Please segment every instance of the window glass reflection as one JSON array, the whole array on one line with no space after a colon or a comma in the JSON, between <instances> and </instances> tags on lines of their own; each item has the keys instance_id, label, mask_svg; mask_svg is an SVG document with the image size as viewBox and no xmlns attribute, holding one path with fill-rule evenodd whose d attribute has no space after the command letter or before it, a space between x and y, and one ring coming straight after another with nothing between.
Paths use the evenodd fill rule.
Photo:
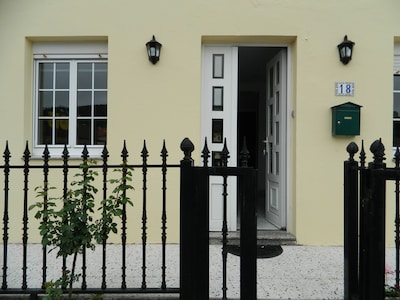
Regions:
<instances>
[{"instance_id":1,"label":"window glass reflection","mask_svg":"<svg viewBox=\"0 0 400 300\"><path fill-rule=\"evenodd\" d=\"M53 114L53 92L49 91L44 91L46 92L39 92L38 103L38 108L39 116L52 116Z\"/></svg>"},{"instance_id":2,"label":"window glass reflection","mask_svg":"<svg viewBox=\"0 0 400 300\"><path fill-rule=\"evenodd\" d=\"M39 89L52 89L53 87L53 68L54 64L52 63L40 63L39 66Z\"/></svg>"},{"instance_id":3,"label":"window glass reflection","mask_svg":"<svg viewBox=\"0 0 400 300\"><path fill-rule=\"evenodd\" d=\"M94 88L97 89L107 89L107 63L96 63L94 66Z\"/></svg>"},{"instance_id":4,"label":"window glass reflection","mask_svg":"<svg viewBox=\"0 0 400 300\"><path fill-rule=\"evenodd\" d=\"M77 121L77 144L80 145L90 145L91 143L91 120L89 119L81 119Z\"/></svg>"},{"instance_id":5,"label":"window glass reflection","mask_svg":"<svg viewBox=\"0 0 400 300\"><path fill-rule=\"evenodd\" d=\"M400 75L394 75L394 90L400 91Z\"/></svg>"},{"instance_id":6,"label":"window glass reflection","mask_svg":"<svg viewBox=\"0 0 400 300\"><path fill-rule=\"evenodd\" d=\"M78 65L77 84L78 89L91 89L92 87L92 63L79 63Z\"/></svg>"},{"instance_id":7,"label":"window glass reflection","mask_svg":"<svg viewBox=\"0 0 400 300\"><path fill-rule=\"evenodd\" d=\"M94 116L106 116L107 114L107 92L102 92L104 91L99 92L99 91L94 93Z\"/></svg>"},{"instance_id":8,"label":"window glass reflection","mask_svg":"<svg viewBox=\"0 0 400 300\"><path fill-rule=\"evenodd\" d=\"M69 63L57 63L56 66L56 89L69 89Z\"/></svg>"},{"instance_id":9,"label":"window glass reflection","mask_svg":"<svg viewBox=\"0 0 400 300\"><path fill-rule=\"evenodd\" d=\"M78 116L91 116L92 98L92 92L88 91L80 91L78 92L77 105L77 112Z\"/></svg>"}]
</instances>

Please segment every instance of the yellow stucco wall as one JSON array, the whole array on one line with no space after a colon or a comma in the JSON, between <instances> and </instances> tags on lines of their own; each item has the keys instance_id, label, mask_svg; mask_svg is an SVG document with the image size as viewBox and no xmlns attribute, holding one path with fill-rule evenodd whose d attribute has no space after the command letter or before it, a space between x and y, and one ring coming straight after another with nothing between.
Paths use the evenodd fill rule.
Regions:
<instances>
[{"instance_id":1,"label":"yellow stucco wall","mask_svg":"<svg viewBox=\"0 0 400 300\"><path fill-rule=\"evenodd\" d=\"M381 137L387 148L387 156L391 158L392 122L392 72L394 39L400 36L400 2L396 0L340 0L332 1L310 0L264 0L140 1L78 0L58 1L0 0L0 97L2 104L0 123L0 146L8 140L13 153L13 159L18 162L27 139L32 145L32 42L41 41L108 40L109 69L108 86L108 142L110 153L118 157L125 138L133 160L138 159L144 138L151 155L150 160L158 162L163 139L167 142L170 162L179 162L182 156L179 146L181 140L188 135L196 146L195 158L199 163L201 87L201 43L226 43L234 45L290 44L291 54L290 94L289 105L296 117L288 120L290 138L289 149L289 231L296 235L298 243L312 245L340 245L343 239L343 161L347 158L345 149L349 141L365 139L368 148L374 139ZM331 107L351 100L361 106L361 135L357 137L331 137ZM170 241L178 242L178 178L169 180L169 191L173 199L170 208L177 216L169 219ZM352 60L346 67L339 62L336 45L342 41L345 34L356 43ZM160 62L154 66L149 63L144 45L154 35L163 44ZM335 97L334 84L338 81L355 82L355 96L350 98ZM160 215L154 203L149 205ZM388 241L394 240L389 233Z\"/></svg>"}]
</instances>

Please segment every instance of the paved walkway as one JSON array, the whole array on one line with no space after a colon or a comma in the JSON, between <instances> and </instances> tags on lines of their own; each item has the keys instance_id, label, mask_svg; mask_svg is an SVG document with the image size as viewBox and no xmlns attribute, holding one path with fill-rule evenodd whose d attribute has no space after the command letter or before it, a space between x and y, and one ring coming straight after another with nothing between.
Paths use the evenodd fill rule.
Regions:
<instances>
[{"instance_id":1,"label":"paved walkway","mask_svg":"<svg viewBox=\"0 0 400 300\"><path fill-rule=\"evenodd\" d=\"M297 299L301 300L326 299L343 299L343 247L323 247L283 246L283 253L279 256L273 258L257 260L258 299ZM141 287L141 267L142 249L140 245L129 245L127 252L127 281L128 287ZM161 287L161 245L149 245L147 249L147 287ZM214 298L221 298L221 245L210 245L210 296ZM110 245L107 249L108 260L107 273L107 287L119 287L121 283L121 249L119 245ZM22 245L10 245L9 251L8 288L21 287L22 269L21 257L22 251ZM39 287L41 282L41 245L29 245L28 250L28 287ZM179 287L179 245L167 245L167 287ZM239 269L240 261L239 257L228 254L228 299L239 299ZM95 252L88 255L88 287L99 287L101 283L101 247L98 247ZM48 279L57 277L60 270L60 262L55 262L54 254L49 257ZM394 267L394 249L390 248L387 251L387 264ZM395 278L389 277L389 284ZM0 249L1 261L3 256ZM134 297L129 297L133 299L141 299Z\"/></svg>"}]
</instances>

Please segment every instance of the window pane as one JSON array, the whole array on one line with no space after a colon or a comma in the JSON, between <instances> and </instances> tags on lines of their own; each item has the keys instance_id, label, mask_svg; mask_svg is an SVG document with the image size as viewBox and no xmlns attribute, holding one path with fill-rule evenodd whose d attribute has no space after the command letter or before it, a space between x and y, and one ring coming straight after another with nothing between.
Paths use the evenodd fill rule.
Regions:
<instances>
[{"instance_id":1,"label":"window pane","mask_svg":"<svg viewBox=\"0 0 400 300\"><path fill-rule=\"evenodd\" d=\"M222 54L214 54L213 57L213 78L223 78L224 76L224 55Z\"/></svg>"},{"instance_id":2,"label":"window pane","mask_svg":"<svg viewBox=\"0 0 400 300\"><path fill-rule=\"evenodd\" d=\"M269 73L269 97L272 98L273 96L273 91L274 83L273 76L274 78L273 74L274 76L273 68L270 68Z\"/></svg>"},{"instance_id":3,"label":"window pane","mask_svg":"<svg viewBox=\"0 0 400 300\"><path fill-rule=\"evenodd\" d=\"M222 143L223 141L223 120L221 119L213 119L212 122L212 142L215 143Z\"/></svg>"},{"instance_id":4,"label":"window pane","mask_svg":"<svg viewBox=\"0 0 400 300\"><path fill-rule=\"evenodd\" d=\"M52 120L39 120L38 125L38 144L43 145L48 144L48 145L52 144Z\"/></svg>"},{"instance_id":5,"label":"window pane","mask_svg":"<svg viewBox=\"0 0 400 300\"><path fill-rule=\"evenodd\" d=\"M94 70L94 88L97 89L107 89L107 63L95 63Z\"/></svg>"},{"instance_id":6,"label":"window pane","mask_svg":"<svg viewBox=\"0 0 400 300\"><path fill-rule=\"evenodd\" d=\"M400 118L400 93L394 93L393 98L393 117L396 118Z\"/></svg>"},{"instance_id":7,"label":"window pane","mask_svg":"<svg viewBox=\"0 0 400 300\"><path fill-rule=\"evenodd\" d=\"M68 119L59 119L55 121L56 126L55 131L55 144L59 144L60 145L68 144Z\"/></svg>"},{"instance_id":8,"label":"window pane","mask_svg":"<svg viewBox=\"0 0 400 300\"><path fill-rule=\"evenodd\" d=\"M99 145L103 145L106 143L107 125L107 121L105 120L95 120L95 133L94 137L95 139L94 144Z\"/></svg>"},{"instance_id":9,"label":"window pane","mask_svg":"<svg viewBox=\"0 0 400 300\"><path fill-rule=\"evenodd\" d=\"M223 87L213 87L213 110L216 111L223 111Z\"/></svg>"},{"instance_id":10,"label":"window pane","mask_svg":"<svg viewBox=\"0 0 400 300\"><path fill-rule=\"evenodd\" d=\"M39 89L52 89L53 87L53 63L40 63L39 66Z\"/></svg>"},{"instance_id":11,"label":"window pane","mask_svg":"<svg viewBox=\"0 0 400 300\"><path fill-rule=\"evenodd\" d=\"M92 87L92 63L79 63L78 65L77 84L78 89L91 89Z\"/></svg>"},{"instance_id":12,"label":"window pane","mask_svg":"<svg viewBox=\"0 0 400 300\"><path fill-rule=\"evenodd\" d=\"M399 146L400 148L400 121L394 121L393 124L393 146L395 147Z\"/></svg>"},{"instance_id":13,"label":"window pane","mask_svg":"<svg viewBox=\"0 0 400 300\"><path fill-rule=\"evenodd\" d=\"M400 91L400 75L394 75L394 90Z\"/></svg>"},{"instance_id":14,"label":"window pane","mask_svg":"<svg viewBox=\"0 0 400 300\"><path fill-rule=\"evenodd\" d=\"M39 92L38 102L38 110L39 116L52 116L53 114L53 92Z\"/></svg>"},{"instance_id":15,"label":"window pane","mask_svg":"<svg viewBox=\"0 0 400 300\"><path fill-rule=\"evenodd\" d=\"M90 145L91 143L91 120L89 119L80 119L82 120L77 120L77 144L80 145Z\"/></svg>"},{"instance_id":16,"label":"window pane","mask_svg":"<svg viewBox=\"0 0 400 300\"><path fill-rule=\"evenodd\" d=\"M57 63L56 66L56 89L69 89L69 63Z\"/></svg>"},{"instance_id":17,"label":"window pane","mask_svg":"<svg viewBox=\"0 0 400 300\"><path fill-rule=\"evenodd\" d=\"M107 92L95 92L94 101L94 116L107 116Z\"/></svg>"},{"instance_id":18,"label":"window pane","mask_svg":"<svg viewBox=\"0 0 400 300\"><path fill-rule=\"evenodd\" d=\"M69 92L65 91L67 92L56 92L55 95L55 100L56 116L68 116L69 114Z\"/></svg>"},{"instance_id":19,"label":"window pane","mask_svg":"<svg viewBox=\"0 0 400 300\"><path fill-rule=\"evenodd\" d=\"M78 92L77 105L77 112L78 116L91 116L92 98L92 92L86 91L80 92Z\"/></svg>"}]
</instances>

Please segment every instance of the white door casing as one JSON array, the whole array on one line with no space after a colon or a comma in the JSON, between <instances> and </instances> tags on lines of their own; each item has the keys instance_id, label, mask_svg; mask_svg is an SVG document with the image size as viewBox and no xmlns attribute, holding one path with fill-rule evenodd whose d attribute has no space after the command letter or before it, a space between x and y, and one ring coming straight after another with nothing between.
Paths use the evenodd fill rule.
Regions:
<instances>
[{"instance_id":1,"label":"white door casing","mask_svg":"<svg viewBox=\"0 0 400 300\"><path fill-rule=\"evenodd\" d=\"M286 88L287 82L286 50L282 49L274 58L268 62L267 67L266 119L267 117L266 128L265 152L266 170L266 195L265 215L267 220L279 228L286 229L286 191L285 184L286 164L286 132L287 92Z\"/></svg>"},{"instance_id":2,"label":"white door casing","mask_svg":"<svg viewBox=\"0 0 400 300\"><path fill-rule=\"evenodd\" d=\"M202 130L201 135L203 143L206 138L211 157L210 162L214 165L219 165L219 155L223 148L225 138L229 154L228 166L236 166L237 156L237 88L238 56L238 48L230 46L203 46L202 67L202 110L201 114ZM210 177L210 231L220 231L222 227L223 205L223 181L222 177ZM236 231L237 224L236 178L230 177L228 179L227 221L228 231Z\"/></svg>"}]
</instances>

